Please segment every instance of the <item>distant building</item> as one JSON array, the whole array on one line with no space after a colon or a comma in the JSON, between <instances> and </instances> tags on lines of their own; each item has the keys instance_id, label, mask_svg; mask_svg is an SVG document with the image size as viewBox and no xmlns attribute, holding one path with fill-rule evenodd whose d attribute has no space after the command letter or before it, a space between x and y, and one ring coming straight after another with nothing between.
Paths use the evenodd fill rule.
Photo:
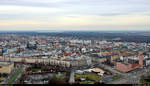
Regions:
<instances>
[{"instance_id":1,"label":"distant building","mask_svg":"<svg viewBox=\"0 0 150 86\"><path fill-rule=\"evenodd\" d=\"M30 50L31 50L37 49L37 43L29 43L28 41L27 46L26 48Z\"/></svg>"}]
</instances>

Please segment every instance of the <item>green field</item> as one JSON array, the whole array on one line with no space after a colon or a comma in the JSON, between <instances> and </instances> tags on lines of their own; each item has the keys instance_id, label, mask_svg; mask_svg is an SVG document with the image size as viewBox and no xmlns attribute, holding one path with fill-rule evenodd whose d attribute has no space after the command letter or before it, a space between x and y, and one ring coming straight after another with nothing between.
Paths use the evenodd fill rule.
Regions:
<instances>
[{"instance_id":1,"label":"green field","mask_svg":"<svg viewBox=\"0 0 150 86\"><path fill-rule=\"evenodd\" d=\"M139 84L150 84L150 81L142 80L141 81L140 79Z\"/></svg>"},{"instance_id":2,"label":"green field","mask_svg":"<svg viewBox=\"0 0 150 86\"><path fill-rule=\"evenodd\" d=\"M117 80L119 77L116 75L114 75L113 78L115 80Z\"/></svg>"},{"instance_id":3,"label":"green field","mask_svg":"<svg viewBox=\"0 0 150 86\"><path fill-rule=\"evenodd\" d=\"M17 70L16 74L13 75L13 78L12 76L8 82L8 84L10 84L14 82L21 71L22 69L22 67L21 67Z\"/></svg>"},{"instance_id":4,"label":"green field","mask_svg":"<svg viewBox=\"0 0 150 86\"><path fill-rule=\"evenodd\" d=\"M85 72L87 73L83 74L75 74L75 79L86 78L89 80L97 82L100 82L98 81L103 79L98 75L94 73Z\"/></svg>"},{"instance_id":5,"label":"green field","mask_svg":"<svg viewBox=\"0 0 150 86\"><path fill-rule=\"evenodd\" d=\"M32 72L36 72L41 71L43 70L40 68L32 68Z\"/></svg>"},{"instance_id":6,"label":"green field","mask_svg":"<svg viewBox=\"0 0 150 86\"><path fill-rule=\"evenodd\" d=\"M6 78L8 77L2 76L0 78Z\"/></svg>"},{"instance_id":7,"label":"green field","mask_svg":"<svg viewBox=\"0 0 150 86\"><path fill-rule=\"evenodd\" d=\"M64 79L65 78L65 74L63 73L59 74L61 75L57 74L56 73L56 78L59 79Z\"/></svg>"},{"instance_id":8,"label":"green field","mask_svg":"<svg viewBox=\"0 0 150 86\"><path fill-rule=\"evenodd\" d=\"M86 82L80 82L80 84L94 84L94 82L88 81Z\"/></svg>"}]
</instances>

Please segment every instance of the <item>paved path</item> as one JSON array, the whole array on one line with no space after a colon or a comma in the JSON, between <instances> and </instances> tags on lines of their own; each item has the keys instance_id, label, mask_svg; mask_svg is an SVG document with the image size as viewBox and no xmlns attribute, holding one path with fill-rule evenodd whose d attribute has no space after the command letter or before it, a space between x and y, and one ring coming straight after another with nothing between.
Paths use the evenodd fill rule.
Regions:
<instances>
[{"instance_id":1,"label":"paved path","mask_svg":"<svg viewBox=\"0 0 150 86\"><path fill-rule=\"evenodd\" d=\"M145 69L142 69L136 72L132 73L130 73L130 72L126 74L124 73L122 77L124 78L121 78L121 79L110 82L107 83L110 84L139 84L140 76L143 75L147 75L147 72L146 74Z\"/></svg>"},{"instance_id":2,"label":"paved path","mask_svg":"<svg viewBox=\"0 0 150 86\"><path fill-rule=\"evenodd\" d=\"M69 84L70 83L71 84L75 83L74 72L74 70L72 70L70 74Z\"/></svg>"}]
</instances>

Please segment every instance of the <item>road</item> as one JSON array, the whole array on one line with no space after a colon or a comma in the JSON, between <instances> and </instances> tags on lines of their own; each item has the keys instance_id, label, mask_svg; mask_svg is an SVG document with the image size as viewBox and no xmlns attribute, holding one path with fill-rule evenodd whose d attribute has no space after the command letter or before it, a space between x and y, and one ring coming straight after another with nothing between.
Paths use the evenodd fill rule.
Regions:
<instances>
[{"instance_id":1,"label":"road","mask_svg":"<svg viewBox=\"0 0 150 86\"><path fill-rule=\"evenodd\" d=\"M147 75L146 71L145 73L145 68L143 69L141 69L137 71L130 73L131 72L127 73L123 73L123 75L121 79L110 82L107 83L110 84L139 84L140 76L143 75Z\"/></svg>"},{"instance_id":2,"label":"road","mask_svg":"<svg viewBox=\"0 0 150 86\"><path fill-rule=\"evenodd\" d=\"M98 64L100 65L97 65L97 67L103 68L112 72L113 73L118 74L116 75L120 75L120 78L116 80L112 80L108 82L105 83L110 84L138 84L140 79L140 76L143 75L147 75L147 73L145 71L146 68L140 69L135 69L135 70L128 73L126 73L120 72L111 67L107 65L102 64ZM150 70L150 67L149 68Z\"/></svg>"},{"instance_id":3,"label":"road","mask_svg":"<svg viewBox=\"0 0 150 86\"><path fill-rule=\"evenodd\" d=\"M70 74L69 84L70 83L71 84L75 83L74 72L74 70L72 70Z\"/></svg>"}]
</instances>

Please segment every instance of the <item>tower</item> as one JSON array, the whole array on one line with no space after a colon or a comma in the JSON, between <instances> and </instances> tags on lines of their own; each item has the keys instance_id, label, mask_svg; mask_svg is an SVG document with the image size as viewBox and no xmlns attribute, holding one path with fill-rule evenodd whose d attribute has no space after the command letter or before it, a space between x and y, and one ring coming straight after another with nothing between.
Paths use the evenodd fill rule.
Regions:
<instances>
[{"instance_id":1,"label":"tower","mask_svg":"<svg viewBox=\"0 0 150 86\"><path fill-rule=\"evenodd\" d=\"M143 67L143 59L142 52L139 52L139 64L141 67L142 69Z\"/></svg>"}]
</instances>

